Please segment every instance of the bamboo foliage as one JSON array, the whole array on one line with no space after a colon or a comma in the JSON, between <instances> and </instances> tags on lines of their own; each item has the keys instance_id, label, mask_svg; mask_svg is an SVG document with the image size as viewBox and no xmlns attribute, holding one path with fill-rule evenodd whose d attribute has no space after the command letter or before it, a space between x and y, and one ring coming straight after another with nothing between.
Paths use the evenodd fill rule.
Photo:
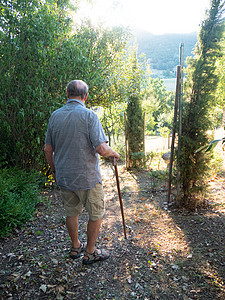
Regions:
<instances>
[{"instance_id":1,"label":"bamboo foliage","mask_svg":"<svg viewBox=\"0 0 225 300\"><path fill-rule=\"evenodd\" d=\"M44 139L48 120L53 110L63 106L66 100L66 86L69 81L77 78L86 81L90 88L89 101L86 106L109 105L114 99L121 100L120 82L119 78L122 72L119 66L120 55L126 44L127 33L120 28L103 30L101 26L95 27L88 22L81 25L76 24L76 31L72 31L72 21L69 15L69 0L60 1L54 0L39 1L15 0L13 1L1 1L0 30L0 138L0 167L11 166L28 169L40 169L46 166L43 151Z\"/></svg>"}]
</instances>

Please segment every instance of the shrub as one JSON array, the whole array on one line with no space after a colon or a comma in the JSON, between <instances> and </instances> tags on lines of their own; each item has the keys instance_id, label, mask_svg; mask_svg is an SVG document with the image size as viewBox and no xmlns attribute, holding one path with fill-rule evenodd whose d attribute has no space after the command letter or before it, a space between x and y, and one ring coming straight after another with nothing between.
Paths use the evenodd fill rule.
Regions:
<instances>
[{"instance_id":1,"label":"shrub","mask_svg":"<svg viewBox=\"0 0 225 300\"><path fill-rule=\"evenodd\" d=\"M40 197L38 189L38 181L40 177L38 173L33 171L28 173L22 170L19 170L15 168L9 169L1 169L0 172L0 237L8 235L12 230L21 226L27 222L32 217L35 210L35 205L40 201Z\"/></svg>"}]
</instances>

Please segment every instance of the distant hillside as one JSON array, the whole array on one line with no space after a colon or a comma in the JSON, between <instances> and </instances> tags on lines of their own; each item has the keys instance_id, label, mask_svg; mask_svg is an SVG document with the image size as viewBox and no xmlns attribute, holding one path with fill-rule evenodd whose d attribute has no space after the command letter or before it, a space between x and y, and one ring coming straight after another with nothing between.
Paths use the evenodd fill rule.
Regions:
<instances>
[{"instance_id":1,"label":"distant hillside","mask_svg":"<svg viewBox=\"0 0 225 300\"><path fill-rule=\"evenodd\" d=\"M188 56L191 56L197 41L197 33L183 34L174 34L154 35L145 31L139 30L135 32L135 36L138 46L138 54L145 53L147 59L150 61L151 69L154 69L164 71L164 75L166 73L173 72L175 67L179 64L179 48L181 43L184 43L184 62Z\"/></svg>"}]
</instances>

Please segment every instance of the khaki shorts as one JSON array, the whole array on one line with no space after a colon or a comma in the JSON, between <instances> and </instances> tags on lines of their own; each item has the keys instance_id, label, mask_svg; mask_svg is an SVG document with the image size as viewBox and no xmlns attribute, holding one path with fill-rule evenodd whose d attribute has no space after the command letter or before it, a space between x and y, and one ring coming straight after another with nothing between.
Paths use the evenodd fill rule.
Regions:
<instances>
[{"instance_id":1,"label":"khaki shorts","mask_svg":"<svg viewBox=\"0 0 225 300\"><path fill-rule=\"evenodd\" d=\"M89 215L89 219L93 221L95 221L103 217L105 211L104 194L102 186L102 184L98 183L93 189L87 190L79 190L73 191L62 189L61 190L61 195L65 211L67 216L75 216L79 215L82 211L82 210L84 206Z\"/></svg>"}]
</instances>

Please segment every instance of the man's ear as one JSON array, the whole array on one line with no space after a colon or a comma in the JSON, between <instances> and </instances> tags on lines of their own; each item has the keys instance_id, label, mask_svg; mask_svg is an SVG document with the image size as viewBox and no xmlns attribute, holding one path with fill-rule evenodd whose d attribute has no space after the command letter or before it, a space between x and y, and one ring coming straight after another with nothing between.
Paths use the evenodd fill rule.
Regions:
<instances>
[{"instance_id":1,"label":"man's ear","mask_svg":"<svg viewBox=\"0 0 225 300\"><path fill-rule=\"evenodd\" d=\"M88 97L88 93L87 93L84 99L84 101L86 101Z\"/></svg>"},{"instance_id":2,"label":"man's ear","mask_svg":"<svg viewBox=\"0 0 225 300\"><path fill-rule=\"evenodd\" d=\"M67 98L69 98L69 94L67 90L66 92L67 94Z\"/></svg>"}]
</instances>

